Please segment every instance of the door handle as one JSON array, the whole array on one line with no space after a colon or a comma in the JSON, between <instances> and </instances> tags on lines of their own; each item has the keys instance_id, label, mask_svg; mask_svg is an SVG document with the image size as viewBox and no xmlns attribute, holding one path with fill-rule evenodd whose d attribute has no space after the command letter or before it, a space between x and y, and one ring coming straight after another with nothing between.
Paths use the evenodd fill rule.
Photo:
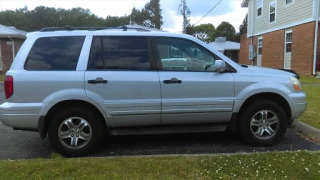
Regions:
<instances>
[{"instance_id":1,"label":"door handle","mask_svg":"<svg viewBox=\"0 0 320 180\"><path fill-rule=\"evenodd\" d=\"M170 80L164 80L163 82L166 84L181 84L182 82L182 80L178 80L177 78L173 78Z\"/></svg>"},{"instance_id":2,"label":"door handle","mask_svg":"<svg viewBox=\"0 0 320 180\"><path fill-rule=\"evenodd\" d=\"M104 84L108 83L108 81L103 79L104 78L97 78L94 80L88 80L88 83L91 84Z\"/></svg>"}]
</instances>

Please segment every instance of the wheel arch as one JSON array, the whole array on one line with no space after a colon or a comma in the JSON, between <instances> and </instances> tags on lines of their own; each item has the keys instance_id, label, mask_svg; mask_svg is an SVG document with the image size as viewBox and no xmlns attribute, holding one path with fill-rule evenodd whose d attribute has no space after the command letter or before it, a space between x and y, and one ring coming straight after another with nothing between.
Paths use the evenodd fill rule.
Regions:
<instances>
[{"instance_id":1,"label":"wheel arch","mask_svg":"<svg viewBox=\"0 0 320 180\"><path fill-rule=\"evenodd\" d=\"M235 107L229 124L229 128L231 132L237 132L238 130L238 122L242 112L245 107L254 101L258 100L259 99L267 99L272 101L280 105L284 110L288 119L288 123L292 122L290 121L292 116L291 106L290 105L286 98L285 98L281 95L277 93L269 92L260 92L249 96L246 100L242 101L239 101L235 103Z\"/></svg>"},{"instance_id":2,"label":"wheel arch","mask_svg":"<svg viewBox=\"0 0 320 180\"><path fill-rule=\"evenodd\" d=\"M47 135L49 125L52 119L59 111L59 110L63 109L67 107L74 106L84 106L91 109L92 110L102 119L105 121L103 123L105 127L103 128L107 128L108 124L106 123L108 122L104 115L104 113L95 105L89 102L82 100L65 100L57 103L52 106L45 115L40 116L38 123L38 130L42 139L45 139Z\"/></svg>"},{"instance_id":3,"label":"wheel arch","mask_svg":"<svg viewBox=\"0 0 320 180\"><path fill-rule=\"evenodd\" d=\"M238 113L241 114L243 110L246 106L254 101L261 99L266 99L274 102L280 105L284 110L288 119L288 121L290 121L292 114L290 105L286 99L281 95L276 93L268 92L265 92L261 93L255 94L246 99L239 109Z\"/></svg>"}]
</instances>

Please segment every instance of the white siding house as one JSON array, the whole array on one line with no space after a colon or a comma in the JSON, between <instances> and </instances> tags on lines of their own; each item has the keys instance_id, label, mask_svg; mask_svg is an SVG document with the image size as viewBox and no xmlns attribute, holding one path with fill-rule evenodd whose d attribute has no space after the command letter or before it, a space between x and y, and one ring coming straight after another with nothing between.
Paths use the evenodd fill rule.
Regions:
<instances>
[{"instance_id":1,"label":"white siding house","mask_svg":"<svg viewBox=\"0 0 320 180\"><path fill-rule=\"evenodd\" d=\"M315 11L315 0L291 0L292 2L287 4L287 0L246 0L242 3L242 7L248 7L249 11L248 12L248 37L260 35L265 33L287 28L295 25L309 22L314 21L315 17L314 15ZM270 23L270 6L275 4L275 21ZM261 15L258 16L258 3L262 3Z\"/></svg>"},{"instance_id":2,"label":"white siding house","mask_svg":"<svg viewBox=\"0 0 320 180\"><path fill-rule=\"evenodd\" d=\"M313 75L320 71L320 43L319 32L320 0L243 0L241 7L248 8L248 18L247 37L241 45L249 49L249 45L255 45L255 51L240 51L240 56L244 57L248 54L255 54L254 58L251 59L255 65L296 70L304 74L309 73Z\"/></svg>"}]
</instances>

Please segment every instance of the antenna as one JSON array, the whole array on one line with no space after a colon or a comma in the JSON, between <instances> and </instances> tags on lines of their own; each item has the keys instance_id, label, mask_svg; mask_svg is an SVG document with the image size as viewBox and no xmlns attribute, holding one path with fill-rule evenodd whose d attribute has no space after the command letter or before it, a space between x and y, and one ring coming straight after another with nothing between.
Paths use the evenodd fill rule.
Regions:
<instances>
[{"instance_id":1,"label":"antenna","mask_svg":"<svg viewBox=\"0 0 320 180\"><path fill-rule=\"evenodd\" d=\"M181 0L181 4L179 6L179 12L182 14L183 18L183 33L186 34L186 28L188 21L188 17L190 17L191 12L189 8L187 7L186 0Z\"/></svg>"}]
</instances>

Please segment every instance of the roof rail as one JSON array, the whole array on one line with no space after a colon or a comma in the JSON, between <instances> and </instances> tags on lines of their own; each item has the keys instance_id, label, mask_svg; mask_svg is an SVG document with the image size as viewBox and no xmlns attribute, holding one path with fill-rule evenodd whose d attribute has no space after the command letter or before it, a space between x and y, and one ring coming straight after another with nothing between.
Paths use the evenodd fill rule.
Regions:
<instances>
[{"instance_id":1,"label":"roof rail","mask_svg":"<svg viewBox=\"0 0 320 180\"><path fill-rule=\"evenodd\" d=\"M139 31L150 31L150 30L142 28L129 27L125 26L115 27L77 27L69 26L66 26L62 27L49 27L43 28L39 31L42 32L59 31L65 31L82 30L87 30L91 31L100 30L105 30L122 29L124 31L128 31L126 30L131 29Z\"/></svg>"}]
</instances>

